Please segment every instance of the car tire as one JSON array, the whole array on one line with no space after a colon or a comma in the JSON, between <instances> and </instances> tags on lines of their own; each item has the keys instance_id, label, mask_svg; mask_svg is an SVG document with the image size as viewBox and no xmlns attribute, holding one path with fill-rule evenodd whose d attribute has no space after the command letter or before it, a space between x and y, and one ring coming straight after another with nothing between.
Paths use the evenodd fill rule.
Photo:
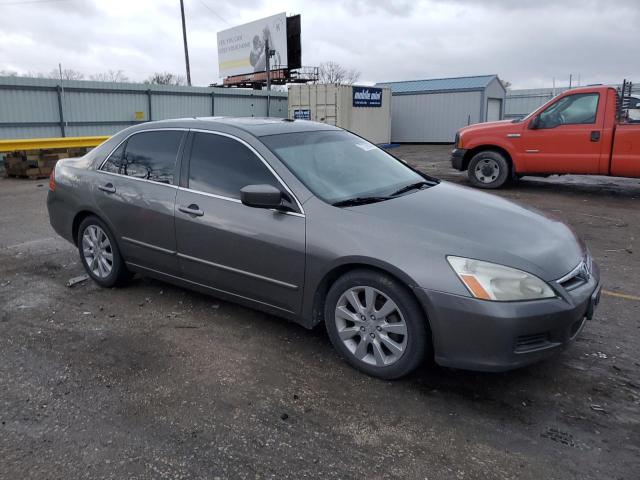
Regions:
<instances>
[{"instance_id":1,"label":"car tire","mask_svg":"<svg viewBox=\"0 0 640 480\"><path fill-rule=\"evenodd\" d=\"M473 186L486 189L494 189L502 187L508 179L510 174L510 166L505 156L498 152L490 150L486 150L478 153L472 157L467 170L468 179Z\"/></svg>"},{"instance_id":2,"label":"car tire","mask_svg":"<svg viewBox=\"0 0 640 480\"><path fill-rule=\"evenodd\" d=\"M96 216L88 216L81 223L78 229L77 243L81 261L88 275L99 285L106 288L122 285L132 277L125 264L113 235L105 223Z\"/></svg>"},{"instance_id":3,"label":"car tire","mask_svg":"<svg viewBox=\"0 0 640 480\"><path fill-rule=\"evenodd\" d=\"M329 337L334 347L350 365L372 376L383 379L396 379L407 375L421 364L431 347L428 325L423 311L412 293L402 284L386 274L370 270L359 269L348 273L337 279L328 291L325 303L325 323ZM360 303L356 308L355 302Z\"/></svg>"}]
</instances>

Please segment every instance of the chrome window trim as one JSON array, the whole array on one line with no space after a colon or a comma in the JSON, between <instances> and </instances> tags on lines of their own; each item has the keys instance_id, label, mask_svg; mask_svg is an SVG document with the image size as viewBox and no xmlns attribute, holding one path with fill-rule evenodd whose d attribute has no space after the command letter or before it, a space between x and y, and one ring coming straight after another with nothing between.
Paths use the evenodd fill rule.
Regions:
<instances>
[{"instance_id":1,"label":"chrome window trim","mask_svg":"<svg viewBox=\"0 0 640 480\"><path fill-rule=\"evenodd\" d=\"M133 132L127 136L112 149L103 161L96 170L103 171L102 169L105 164L116 150L131 137L137 134L149 132L160 131L189 131L189 128L179 127L167 127L165 128L157 128L141 130ZM126 175L116 174L127 178L134 178ZM112 172L105 172L108 173L114 173ZM160 182L153 182L156 183L162 183ZM178 159L176 156L176 162ZM144 180L147 181L152 181L150 180Z\"/></svg>"},{"instance_id":2,"label":"chrome window trim","mask_svg":"<svg viewBox=\"0 0 640 480\"><path fill-rule=\"evenodd\" d=\"M192 193L209 197L227 201L242 204L241 200L234 198L210 193L179 186L176 188L181 191ZM306 218L307 215L296 212L283 211L274 209L267 209L281 214Z\"/></svg>"},{"instance_id":3,"label":"chrome window trim","mask_svg":"<svg viewBox=\"0 0 640 480\"><path fill-rule=\"evenodd\" d=\"M242 203L241 200L230 197L214 194L207 192L196 190L185 187L178 187L178 190L202 195L210 197L228 201L236 203Z\"/></svg>"},{"instance_id":4,"label":"chrome window trim","mask_svg":"<svg viewBox=\"0 0 640 480\"><path fill-rule=\"evenodd\" d=\"M244 140L234 135L218 131L199 129L192 129L181 127L167 127L165 128L159 128L147 129L133 132L117 144L109 153L97 169L96 171L102 173L139 181L162 185L189 192L199 194L223 200L231 201L237 203L242 203L239 199L210 193L185 187L181 187L173 183L169 184L141 178L110 172L103 170L104 166L116 150L124 143L134 135L147 132L162 131L187 131L217 135L227 137L239 142L245 146L263 163L284 189L294 200L300 212L279 212L285 214L305 218L305 212L300 202L292 191L284 181L256 149Z\"/></svg>"},{"instance_id":5,"label":"chrome window trim","mask_svg":"<svg viewBox=\"0 0 640 480\"><path fill-rule=\"evenodd\" d=\"M245 146L263 163L285 190L294 200L300 211L299 215L305 215L302 205L292 191L284 181L256 149L244 140L234 135L218 131L199 129L190 129L190 131L194 132L218 135L230 138L237 141ZM194 190L190 190L199 193L207 193ZM297 212L282 212L285 213L299 213ZM223 197L227 199L231 197Z\"/></svg>"},{"instance_id":6,"label":"chrome window trim","mask_svg":"<svg viewBox=\"0 0 640 480\"><path fill-rule=\"evenodd\" d=\"M141 178L125 175L120 174L103 170L97 170L98 173L110 175L123 178L134 180L142 182L149 183L156 185L160 185L176 189L179 187L177 185L165 183L147 179Z\"/></svg>"}]
</instances>

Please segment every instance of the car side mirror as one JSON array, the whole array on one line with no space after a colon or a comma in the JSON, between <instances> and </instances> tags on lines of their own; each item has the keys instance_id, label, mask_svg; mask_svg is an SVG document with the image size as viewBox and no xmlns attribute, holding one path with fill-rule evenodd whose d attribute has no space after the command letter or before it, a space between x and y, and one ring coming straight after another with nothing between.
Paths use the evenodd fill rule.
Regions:
<instances>
[{"instance_id":1,"label":"car side mirror","mask_svg":"<svg viewBox=\"0 0 640 480\"><path fill-rule=\"evenodd\" d=\"M540 126L540 116L538 115L534 117L529 124L529 129L533 129L534 130L539 128Z\"/></svg>"},{"instance_id":2,"label":"car side mirror","mask_svg":"<svg viewBox=\"0 0 640 480\"><path fill-rule=\"evenodd\" d=\"M266 185L248 185L240 189L241 197L241 202L245 205L252 207L269 209L274 208L278 209L282 207L282 192L274 186L264 184Z\"/></svg>"}]
</instances>

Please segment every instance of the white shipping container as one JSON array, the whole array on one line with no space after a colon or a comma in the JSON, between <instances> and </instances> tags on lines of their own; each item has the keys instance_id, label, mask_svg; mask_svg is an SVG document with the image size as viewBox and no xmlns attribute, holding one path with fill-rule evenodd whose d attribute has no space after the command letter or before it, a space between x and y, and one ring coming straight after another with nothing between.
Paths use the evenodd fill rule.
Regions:
<instances>
[{"instance_id":1,"label":"white shipping container","mask_svg":"<svg viewBox=\"0 0 640 480\"><path fill-rule=\"evenodd\" d=\"M361 86L316 84L290 86L288 92L288 117L292 119L306 119L325 123L343 128L363 137L375 144L388 144L391 140L391 88L381 88Z\"/></svg>"}]
</instances>

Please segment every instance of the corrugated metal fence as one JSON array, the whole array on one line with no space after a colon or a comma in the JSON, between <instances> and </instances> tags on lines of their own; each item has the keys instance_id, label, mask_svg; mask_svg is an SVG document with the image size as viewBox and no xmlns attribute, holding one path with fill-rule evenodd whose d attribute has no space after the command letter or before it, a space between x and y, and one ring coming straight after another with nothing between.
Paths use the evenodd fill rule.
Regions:
<instances>
[{"instance_id":1,"label":"corrugated metal fence","mask_svg":"<svg viewBox=\"0 0 640 480\"><path fill-rule=\"evenodd\" d=\"M567 90L567 86L555 89L551 88L507 90L504 118L507 119L523 117L532 112L555 96ZM640 84L634 83L632 93L636 96L640 95ZM616 87L620 87L620 85L613 85Z\"/></svg>"},{"instance_id":2,"label":"corrugated metal fence","mask_svg":"<svg viewBox=\"0 0 640 480\"><path fill-rule=\"evenodd\" d=\"M508 90L505 100L505 109L504 118L508 119L524 117L545 103L556 95L568 89L566 88L559 88L555 89L549 88L542 88L540 89L530 89Z\"/></svg>"},{"instance_id":3,"label":"corrugated metal fence","mask_svg":"<svg viewBox=\"0 0 640 480\"><path fill-rule=\"evenodd\" d=\"M286 117L288 112L287 93L218 88L173 86L85 81L64 81L16 77L0 77L0 139L105 135L110 135L128 126L146 121L185 117L227 116ZM269 116L267 109L269 103Z\"/></svg>"}]
</instances>

